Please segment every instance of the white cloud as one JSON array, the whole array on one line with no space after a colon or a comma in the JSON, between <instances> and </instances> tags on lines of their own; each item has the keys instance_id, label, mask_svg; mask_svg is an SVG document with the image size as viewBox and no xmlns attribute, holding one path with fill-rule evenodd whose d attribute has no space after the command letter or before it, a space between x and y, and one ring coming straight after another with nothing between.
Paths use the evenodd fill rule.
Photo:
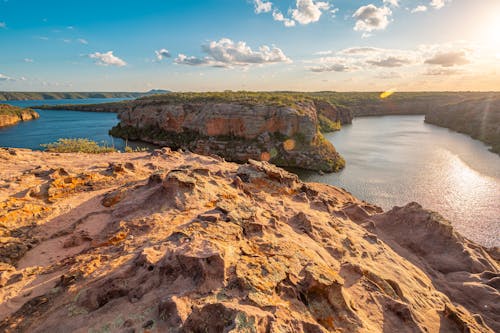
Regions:
<instances>
[{"instance_id":1,"label":"white cloud","mask_svg":"<svg viewBox=\"0 0 500 333\"><path fill-rule=\"evenodd\" d=\"M218 41L212 41L208 44L202 46L202 50L208 55L202 58L198 57L188 56L181 54L174 60L175 63L189 65L207 65L215 67L223 67L242 66L288 62L292 61L284 54L282 50L274 46L270 47L265 45L259 47L259 49L254 51L244 41L235 42L227 38L223 38Z\"/></svg>"},{"instance_id":2,"label":"white cloud","mask_svg":"<svg viewBox=\"0 0 500 333\"><path fill-rule=\"evenodd\" d=\"M340 51L339 53L346 54L364 54L368 53L381 52L386 51L383 49L372 47L352 47Z\"/></svg>"},{"instance_id":3,"label":"white cloud","mask_svg":"<svg viewBox=\"0 0 500 333\"><path fill-rule=\"evenodd\" d=\"M466 50L457 50L459 51L439 52L432 57L425 60L425 64L438 65L444 67L450 67L468 64L471 62L467 57L467 53Z\"/></svg>"},{"instance_id":4,"label":"white cloud","mask_svg":"<svg viewBox=\"0 0 500 333\"><path fill-rule=\"evenodd\" d=\"M11 81L15 80L14 79L10 77L0 73L0 82Z\"/></svg>"},{"instance_id":5,"label":"white cloud","mask_svg":"<svg viewBox=\"0 0 500 333\"><path fill-rule=\"evenodd\" d=\"M88 43L88 41L82 38L77 39L78 42L82 44L87 45Z\"/></svg>"},{"instance_id":6,"label":"white cloud","mask_svg":"<svg viewBox=\"0 0 500 333\"><path fill-rule=\"evenodd\" d=\"M33 59L29 58L24 58L24 60L23 58L24 62L28 63L32 63L35 61Z\"/></svg>"},{"instance_id":7,"label":"white cloud","mask_svg":"<svg viewBox=\"0 0 500 333\"><path fill-rule=\"evenodd\" d=\"M214 60L208 57L200 58L193 56L187 56L183 54L179 54L177 58L173 61L178 64L179 64L195 66L204 65L212 65L215 67L224 67L222 66L216 66L216 64Z\"/></svg>"},{"instance_id":8,"label":"white cloud","mask_svg":"<svg viewBox=\"0 0 500 333\"><path fill-rule=\"evenodd\" d=\"M421 62L421 57L417 51L394 49L387 49L372 47L351 47L336 52L332 51L323 51L315 54L318 55L333 55L330 57L325 57L305 62L316 64L312 67L308 67L308 69L317 72L324 72L329 71L344 72L361 70L373 72L374 67L387 68L393 68L414 65Z\"/></svg>"},{"instance_id":9,"label":"white cloud","mask_svg":"<svg viewBox=\"0 0 500 333\"><path fill-rule=\"evenodd\" d=\"M162 61L165 58L170 58L171 56L170 52L166 49L162 48L164 49L162 49L155 51L155 54L158 61Z\"/></svg>"},{"instance_id":10,"label":"white cloud","mask_svg":"<svg viewBox=\"0 0 500 333\"><path fill-rule=\"evenodd\" d=\"M383 0L383 3L386 4L386 3L390 5L395 7L399 7L399 0Z\"/></svg>"},{"instance_id":11,"label":"white cloud","mask_svg":"<svg viewBox=\"0 0 500 333\"><path fill-rule=\"evenodd\" d=\"M428 8L427 7L423 5L420 5L416 7L411 10L411 13L415 13L428 11L427 10Z\"/></svg>"},{"instance_id":12,"label":"white cloud","mask_svg":"<svg viewBox=\"0 0 500 333\"><path fill-rule=\"evenodd\" d=\"M338 57L325 57L321 58L317 61L318 65L307 68L313 72L349 72L356 71L362 68L359 66L350 59Z\"/></svg>"},{"instance_id":13,"label":"white cloud","mask_svg":"<svg viewBox=\"0 0 500 333\"><path fill-rule=\"evenodd\" d=\"M330 5L328 2L324 2L309 0L296 0L296 7L298 8L292 10L292 18L302 25L306 25L315 22L319 20L321 16L323 11L330 9Z\"/></svg>"},{"instance_id":14,"label":"white cloud","mask_svg":"<svg viewBox=\"0 0 500 333\"><path fill-rule=\"evenodd\" d=\"M270 2L263 0L254 0L255 9L255 13L259 14L262 13L267 13L271 11L272 9L272 2Z\"/></svg>"},{"instance_id":15,"label":"white cloud","mask_svg":"<svg viewBox=\"0 0 500 333\"><path fill-rule=\"evenodd\" d=\"M105 53L96 52L92 54L89 55L90 58L95 59L96 64L104 66L113 66L122 67L127 65L127 63L123 60L113 54L113 51L109 51Z\"/></svg>"},{"instance_id":16,"label":"white cloud","mask_svg":"<svg viewBox=\"0 0 500 333\"><path fill-rule=\"evenodd\" d=\"M408 59L403 57L392 56L383 59L373 60L368 60L367 63L368 64L379 67L389 67L387 68L396 67L402 67L402 66L410 64L412 62Z\"/></svg>"},{"instance_id":17,"label":"white cloud","mask_svg":"<svg viewBox=\"0 0 500 333\"><path fill-rule=\"evenodd\" d=\"M278 10L274 10L272 14L275 21L283 22L286 27L292 27L296 25L296 23L294 20L287 18L285 18L283 14Z\"/></svg>"},{"instance_id":18,"label":"white cloud","mask_svg":"<svg viewBox=\"0 0 500 333\"><path fill-rule=\"evenodd\" d=\"M444 7L447 3L451 2L451 0L431 0L430 5L432 7L436 9L440 9Z\"/></svg>"},{"instance_id":19,"label":"white cloud","mask_svg":"<svg viewBox=\"0 0 500 333\"><path fill-rule=\"evenodd\" d=\"M388 26L392 12L388 7L377 7L372 4L360 7L352 16L357 20L354 29L355 31L371 32L375 30L384 30Z\"/></svg>"},{"instance_id":20,"label":"white cloud","mask_svg":"<svg viewBox=\"0 0 500 333\"><path fill-rule=\"evenodd\" d=\"M0 22L0 28L6 28L6 23L4 22Z\"/></svg>"}]
</instances>

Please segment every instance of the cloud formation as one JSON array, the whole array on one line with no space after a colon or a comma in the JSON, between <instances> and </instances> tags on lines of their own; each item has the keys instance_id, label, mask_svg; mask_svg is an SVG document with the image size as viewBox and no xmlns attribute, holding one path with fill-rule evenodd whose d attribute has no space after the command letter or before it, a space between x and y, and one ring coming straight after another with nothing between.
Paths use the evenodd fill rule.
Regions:
<instances>
[{"instance_id":1,"label":"cloud formation","mask_svg":"<svg viewBox=\"0 0 500 333\"><path fill-rule=\"evenodd\" d=\"M96 52L88 56L92 59L95 59L95 63L102 66L113 66L122 67L127 65L127 63L123 60L113 54L113 51L109 51L105 53Z\"/></svg>"},{"instance_id":2,"label":"cloud formation","mask_svg":"<svg viewBox=\"0 0 500 333\"><path fill-rule=\"evenodd\" d=\"M270 2L263 0L254 0L255 12L256 13L258 14L263 13L267 13L271 11L272 9L272 2Z\"/></svg>"},{"instance_id":3,"label":"cloud formation","mask_svg":"<svg viewBox=\"0 0 500 333\"><path fill-rule=\"evenodd\" d=\"M408 59L400 57L392 56L388 57L384 59L374 60L368 60L367 63L374 66L381 67L386 67L390 68L395 67L400 67L411 63L412 62Z\"/></svg>"},{"instance_id":4,"label":"cloud formation","mask_svg":"<svg viewBox=\"0 0 500 333\"><path fill-rule=\"evenodd\" d=\"M158 61L162 61L165 58L170 58L171 56L170 52L166 49L165 48L155 51L155 54Z\"/></svg>"},{"instance_id":5,"label":"cloud formation","mask_svg":"<svg viewBox=\"0 0 500 333\"><path fill-rule=\"evenodd\" d=\"M218 41L214 41L202 46L202 51L208 55L202 58L181 54L173 61L178 64L197 66L202 65L208 65L214 67L226 67L255 65L291 62L291 60L284 54L282 50L274 46L270 47L265 45L260 46L258 50L253 50L244 41L235 42L227 38L223 38Z\"/></svg>"},{"instance_id":6,"label":"cloud formation","mask_svg":"<svg viewBox=\"0 0 500 333\"><path fill-rule=\"evenodd\" d=\"M383 0L383 3L386 4L386 3L390 5L395 7L399 7L399 0Z\"/></svg>"},{"instance_id":7,"label":"cloud formation","mask_svg":"<svg viewBox=\"0 0 500 333\"><path fill-rule=\"evenodd\" d=\"M444 7L446 4L447 3L451 2L451 0L431 0L430 5L432 7L436 9L440 9Z\"/></svg>"},{"instance_id":8,"label":"cloud formation","mask_svg":"<svg viewBox=\"0 0 500 333\"><path fill-rule=\"evenodd\" d=\"M319 21L323 11L330 9L330 4L327 2L316 1L310 0L296 0L296 9L291 10L292 18L300 24L305 25L315 22Z\"/></svg>"},{"instance_id":9,"label":"cloud formation","mask_svg":"<svg viewBox=\"0 0 500 333\"><path fill-rule=\"evenodd\" d=\"M255 10L255 14L268 13L272 11L272 16L274 21L281 22L287 27L295 27L297 22L298 24L305 25L319 21L323 13L331 9L331 5L328 1L306 0L296 0L295 8L289 10L288 12L291 17L287 17L277 8L276 8L272 2L264 0L253 0ZM333 16L338 10L336 8L330 11Z\"/></svg>"},{"instance_id":10,"label":"cloud formation","mask_svg":"<svg viewBox=\"0 0 500 333\"><path fill-rule=\"evenodd\" d=\"M275 10L272 15L274 20L279 22L283 22L286 28L287 27L293 27L297 24L296 23L294 20L284 17L284 16L279 10Z\"/></svg>"},{"instance_id":11,"label":"cloud formation","mask_svg":"<svg viewBox=\"0 0 500 333\"><path fill-rule=\"evenodd\" d=\"M88 41L82 38L77 39L78 42L82 44L87 45L88 43Z\"/></svg>"},{"instance_id":12,"label":"cloud formation","mask_svg":"<svg viewBox=\"0 0 500 333\"><path fill-rule=\"evenodd\" d=\"M6 28L6 23L4 22L0 22L0 30L2 28Z\"/></svg>"},{"instance_id":13,"label":"cloud formation","mask_svg":"<svg viewBox=\"0 0 500 333\"><path fill-rule=\"evenodd\" d=\"M439 52L430 58L425 60L425 64L436 65L443 67L450 67L468 64L471 62L467 57L467 54L465 50L458 50L460 51Z\"/></svg>"},{"instance_id":14,"label":"cloud formation","mask_svg":"<svg viewBox=\"0 0 500 333\"><path fill-rule=\"evenodd\" d=\"M14 79L10 77L0 73L0 82L10 81L14 80Z\"/></svg>"},{"instance_id":15,"label":"cloud formation","mask_svg":"<svg viewBox=\"0 0 500 333\"><path fill-rule=\"evenodd\" d=\"M356 19L356 23L354 29L355 31L371 32L375 30L383 30L389 25L392 12L388 7L377 7L372 4L360 7L352 16Z\"/></svg>"},{"instance_id":16,"label":"cloud formation","mask_svg":"<svg viewBox=\"0 0 500 333\"><path fill-rule=\"evenodd\" d=\"M427 10L428 8L427 7L423 5L420 5L416 7L411 10L411 13L415 13L428 11Z\"/></svg>"},{"instance_id":17,"label":"cloud formation","mask_svg":"<svg viewBox=\"0 0 500 333\"><path fill-rule=\"evenodd\" d=\"M24 62L29 63L34 63L34 60L30 58L24 58L24 60L23 58Z\"/></svg>"},{"instance_id":18,"label":"cloud formation","mask_svg":"<svg viewBox=\"0 0 500 333\"><path fill-rule=\"evenodd\" d=\"M309 70L313 72L350 72L355 71L361 68L350 59L339 57L324 57L317 60L318 65L314 66L308 67Z\"/></svg>"}]
</instances>

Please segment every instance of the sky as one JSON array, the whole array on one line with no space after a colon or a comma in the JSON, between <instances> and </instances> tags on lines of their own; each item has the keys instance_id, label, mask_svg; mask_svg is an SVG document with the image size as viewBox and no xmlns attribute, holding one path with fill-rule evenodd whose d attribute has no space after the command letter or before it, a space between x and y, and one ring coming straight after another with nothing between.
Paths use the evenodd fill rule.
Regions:
<instances>
[{"instance_id":1,"label":"sky","mask_svg":"<svg viewBox=\"0 0 500 333\"><path fill-rule=\"evenodd\" d=\"M165 89L175 91L268 90L318 91L382 91L390 89L401 91L500 91L500 0L236 0L99 0L0 0L0 91L146 91L152 89Z\"/></svg>"}]
</instances>

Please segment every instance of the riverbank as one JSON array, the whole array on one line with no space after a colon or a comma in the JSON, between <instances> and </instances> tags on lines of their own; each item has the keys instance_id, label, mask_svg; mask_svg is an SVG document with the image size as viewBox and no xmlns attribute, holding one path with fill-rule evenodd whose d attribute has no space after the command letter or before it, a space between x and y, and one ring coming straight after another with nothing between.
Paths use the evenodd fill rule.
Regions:
<instances>
[{"instance_id":1,"label":"riverbank","mask_svg":"<svg viewBox=\"0 0 500 333\"><path fill-rule=\"evenodd\" d=\"M162 149L151 153L89 155L83 154L54 154L21 150L0 150L0 219L1 227L0 280L0 330L8 332L135 330L181 331L239 329L253 328L258 330L277 329L302 333L342 330L356 332L408 331L493 332L500 329L498 290L494 288L499 271L497 250L487 249L464 238L437 214L427 211L415 203L386 212L335 187L299 181L296 176L266 163L255 162L239 166L216 158Z\"/></svg>"},{"instance_id":2,"label":"riverbank","mask_svg":"<svg viewBox=\"0 0 500 333\"><path fill-rule=\"evenodd\" d=\"M32 109L22 108L12 106L8 105L0 104L0 128L14 125L20 122L32 120L39 118L39 114Z\"/></svg>"},{"instance_id":3,"label":"riverbank","mask_svg":"<svg viewBox=\"0 0 500 333\"><path fill-rule=\"evenodd\" d=\"M425 122L447 128L462 133L466 134L491 146L491 151L500 155L500 94L496 96L490 96L447 105L439 107L426 114Z\"/></svg>"},{"instance_id":4,"label":"riverbank","mask_svg":"<svg viewBox=\"0 0 500 333\"><path fill-rule=\"evenodd\" d=\"M156 94L169 93L165 90L151 90L151 91L142 93L140 92L24 92L8 91L0 92L0 101L42 100L78 99L92 99L115 98L136 98Z\"/></svg>"}]
</instances>

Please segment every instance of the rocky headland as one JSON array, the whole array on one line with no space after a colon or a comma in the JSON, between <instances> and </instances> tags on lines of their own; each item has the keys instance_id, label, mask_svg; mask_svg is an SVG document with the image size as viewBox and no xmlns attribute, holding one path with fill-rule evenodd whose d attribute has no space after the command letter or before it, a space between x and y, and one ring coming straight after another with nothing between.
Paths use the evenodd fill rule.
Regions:
<instances>
[{"instance_id":1,"label":"rocky headland","mask_svg":"<svg viewBox=\"0 0 500 333\"><path fill-rule=\"evenodd\" d=\"M173 151L165 148L151 153L61 154L12 149L0 149L0 332L350 332L500 332L499 249L487 249L466 239L454 231L450 223L414 203L385 212L373 205L360 201L345 191L328 185L301 182L296 176L265 162L251 161L243 166L226 162L219 158Z\"/></svg>"},{"instance_id":2,"label":"rocky headland","mask_svg":"<svg viewBox=\"0 0 500 333\"><path fill-rule=\"evenodd\" d=\"M0 104L0 128L2 127L14 125L20 122L25 121L33 120L39 118L39 114L32 109L22 108L17 107L8 105Z\"/></svg>"},{"instance_id":3,"label":"rocky headland","mask_svg":"<svg viewBox=\"0 0 500 333\"><path fill-rule=\"evenodd\" d=\"M245 162L251 159L267 161L280 166L292 167L329 172L337 171L344 167L344 161L332 144L325 139L320 131L318 115L329 113L334 122L340 122L340 117L329 103L306 98L287 95L256 93L212 93L208 94L180 93L139 99L125 105L118 113L120 123L110 131L110 135L130 140L139 140L176 149L180 148L205 155L217 155L234 162Z\"/></svg>"},{"instance_id":4,"label":"rocky headland","mask_svg":"<svg viewBox=\"0 0 500 333\"><path fill-rule=\"evenodd\" d=\"M425 121L428 123L451 129L458 132L466 134L491 146L491 151L500 154L500 94L495 96L489 96L485 98L479 98L442 106L434 109L426 114Z\"/></svg>"}]
</instances>

